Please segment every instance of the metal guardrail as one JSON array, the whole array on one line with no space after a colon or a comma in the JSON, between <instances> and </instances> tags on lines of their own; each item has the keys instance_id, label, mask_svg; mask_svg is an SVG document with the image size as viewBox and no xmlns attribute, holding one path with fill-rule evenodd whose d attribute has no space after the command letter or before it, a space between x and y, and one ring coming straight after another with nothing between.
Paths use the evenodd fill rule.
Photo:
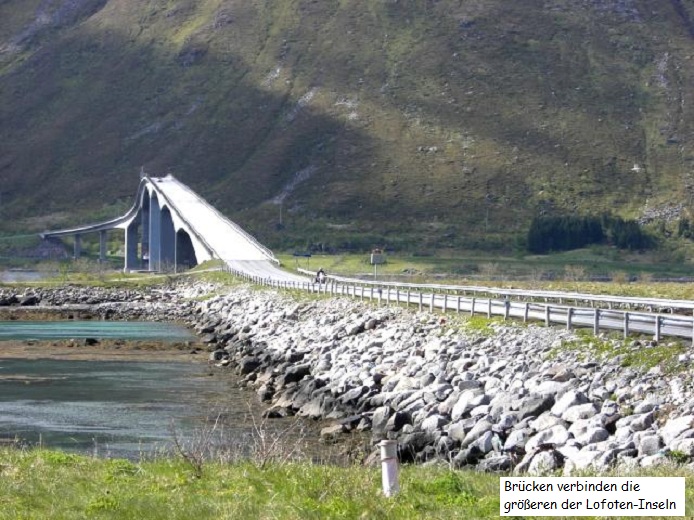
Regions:
<instances>
[{"instance_id":1,"label":"metal guardrail","mask_svg":"<svg viewBox=\"0 0 694 520\"><path fill-rule=\"evenodd\" d=\"M657 309L683 309L694 310L694 300L674 300L670 299L588 294L586 293L499 288L480 286L468 286L437 284L417 284L402 282L389 282L365 280L329 275L328 279L343 283L355 283L367 286L376 286L408 289L427 289L433 292L448 292L465 295L468 293L477 294L492 295L506 299L514 298L554 300L561 304L571 301L606 305L610 308L615 307L624 308L635 307ZM315 276L315 271L309 271L298 267L297 271L310 276Z\"/></svg>"},{"instance_id":2,"label":"metal guardrail","mask_svg":"<svg viewBox=\"0 0 694 520\"><path fill-rule=\"evenodd\" d=\"M375 302L379 305L413 305L423 310L474 314L482 314L488 317L501 316L505 319L517 318L544 322L548 327L552 324L563 324L568 329L583 327L591 328L596 335L602 330L620 330L625 338L634 333L653 335L658 342L665 336L684 338L694 341L694 317L682 315L647 312L636 312L599 308L589 308L556 304L513 301L509 298L495 299L490 296L484 298L447 293L425 292L432 284L417 286L410 284L406 287L383 284L353 280L342 282L333 276L325 285L308 281L302 282L275 280L252 275L227 267L226 271L250 282L277 288L303 291L334 296L343 296ZM303 274L315 273L300 269ZM434 285L434 287L456 287Z\"/></svg>"}]
</instances>

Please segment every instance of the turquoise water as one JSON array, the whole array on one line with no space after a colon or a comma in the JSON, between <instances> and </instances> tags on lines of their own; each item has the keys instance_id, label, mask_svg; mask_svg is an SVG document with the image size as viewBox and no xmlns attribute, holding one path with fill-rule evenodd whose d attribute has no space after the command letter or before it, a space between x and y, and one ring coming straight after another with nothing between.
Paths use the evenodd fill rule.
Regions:
<instances>
[{"instance_id":1,"label":"turquoise water","mask_svg":"<svg viewBox=\"0 0 694 520\"><path fill-rule=\"evenodd\" d=\"M0 340L49 340L90 338L136 340L184 341L194 339L193 334L184 327L170 323L152 322L86 321L0 321Z\"/></svg>"}]
</instances>

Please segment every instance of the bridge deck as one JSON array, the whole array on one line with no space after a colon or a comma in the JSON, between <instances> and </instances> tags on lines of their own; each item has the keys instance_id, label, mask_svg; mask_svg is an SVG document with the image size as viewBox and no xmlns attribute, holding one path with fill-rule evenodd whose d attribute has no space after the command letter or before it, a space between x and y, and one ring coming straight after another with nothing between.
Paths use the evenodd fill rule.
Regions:
<instances>
[{"instance_id":1,"label":"bridge deck","mask_svg":"<svg viewBox=\"0 0 694 520\"><path fill-rule=\"evenodd\" d=\"M162 178L145 177L141 181L133 207L124 215L118 218L99 223L43 233L42 237L76 236L76 245L81 234L119 228L126 229L140 217L142 196L149 196L143 191L147 188L154 191L160 199L160 203L168 206L177 219L185 223L185 227L196 235L204 244L205 250L213 256L222 260L230 267L250 275L276 280L305 282L308 278L284 271L278 267L278 263L272 252L206 202L205 200L176 179L170 175ZM79 246L76 246L76 256L78 256Z\"/></svg>"}]
</instances>

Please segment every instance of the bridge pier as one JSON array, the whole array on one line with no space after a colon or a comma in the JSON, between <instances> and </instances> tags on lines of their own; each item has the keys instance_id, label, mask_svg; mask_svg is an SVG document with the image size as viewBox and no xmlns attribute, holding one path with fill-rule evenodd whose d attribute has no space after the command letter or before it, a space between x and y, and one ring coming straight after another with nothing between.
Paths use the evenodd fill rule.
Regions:
<instances>
[{"instance_id":1,"label":"bridge pier","mask_svg":"<svg viewBox=\"0 0 694 520\"><path fill-rule=\"evenodd\" d=\"M128 225L125 231L125 264L124 268L125 272L139 269L141 267L138 258L138 231L139 223L134 221Z\"/></svg>"},{"instance_id":2,"label":"bridge pier","mask_svg":"<svg viewBox=\"0 0 694 520\"><path fill-rule=\"evenodd\" d=\"M152 193L150 197L149 220L149 271L159 271L161 268L161 208L156 193Z\"/></svg>"},{"instance_id":3,"label":"bridge pier","mask_svg":"<svg viewBox=\"0 0 694 520\"><path fill-rule=\"evenodd\" d=\"M170 210L165 206L161 211L160 247L160 269L167 269L171 267L175 268L176 258L176 234Z\"/></svg>"}]
</instances>

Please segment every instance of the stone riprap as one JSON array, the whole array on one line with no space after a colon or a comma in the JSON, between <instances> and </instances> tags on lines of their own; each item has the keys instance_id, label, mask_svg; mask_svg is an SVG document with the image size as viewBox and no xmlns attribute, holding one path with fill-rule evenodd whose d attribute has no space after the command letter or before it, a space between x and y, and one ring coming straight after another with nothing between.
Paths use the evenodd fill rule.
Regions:
<instances>
[{"instance_id":1,"label":"stone riprap","mask_svg":"<svg viewBox=\"0 0 694 520\"><path fill-rule=\"evenodd\" d=\"M589 468L602 469L613 466L650 466L694 458L694 396L687 352L674 354L675 368L666 372L657 366L648 370L626 365L624 355L593 360L573 332L555 328L492 323L488 330L466 332L453 317L395 307L381 308L346 299L296 299L274 291L238 287L223 295L211 295L216 286L199 283L140 291L101 290L77 288L30 290L43 304L63 305L91 302L97 314L116 319L172 319L188 323L210 347L210 362L222 370L235 370L268 406L269 417L292 415L332 421L321 433L328 441L355 431L370 431L374 444L383 439L398 439L400 460L419 462L442 460L456 467L473 466L480 470L537 473L560 470L568 473ZM674 348L647 341L628 344L631 350ZM18 301L29 294L13 294ZM0 298L12 296L5 290Z\"/></svg>"}]
</instances>

